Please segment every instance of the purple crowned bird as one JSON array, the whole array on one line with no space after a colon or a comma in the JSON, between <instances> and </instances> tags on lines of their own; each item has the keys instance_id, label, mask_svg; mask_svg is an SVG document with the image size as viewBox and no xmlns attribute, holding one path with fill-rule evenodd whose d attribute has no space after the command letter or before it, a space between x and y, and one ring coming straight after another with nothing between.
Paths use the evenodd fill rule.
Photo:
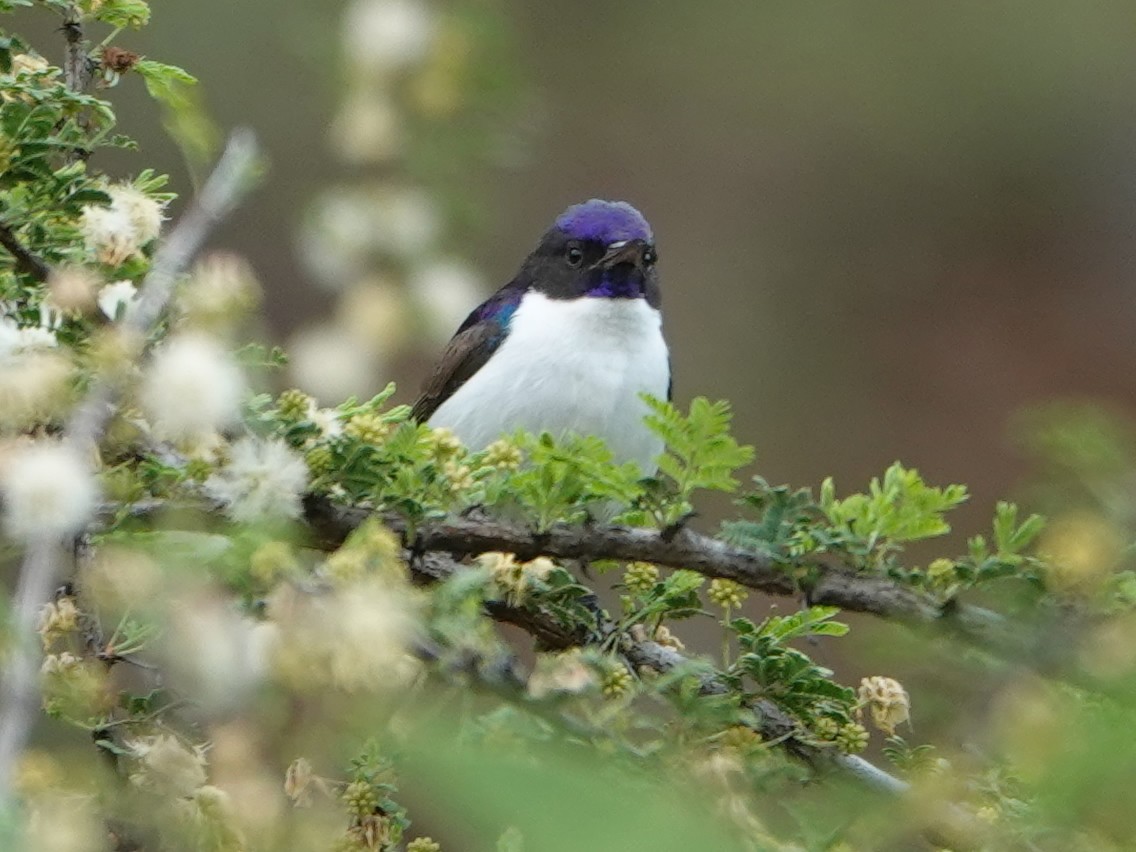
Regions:
<instances>
[{"instance_id":1,"label":"purple crowned bird","mask_svg":"<svg viewBox=\"0 0 1136 852\"><path fill-rule=\"evenodd\" d=\"M660 292L652 230L642 215L630 204L595 199L573 206L560 215L522 265L517 275L468 316L456 333L414 407L412 416L433 426L450 428L470 449L477 450L519 429L534 433L593 435L604 439L618 462L635 461L645 473L654 473L663 442L643 424L646 408L640 393L668 399L672 388L669 354L661 329Z\"/></svg>"}]
</instances>

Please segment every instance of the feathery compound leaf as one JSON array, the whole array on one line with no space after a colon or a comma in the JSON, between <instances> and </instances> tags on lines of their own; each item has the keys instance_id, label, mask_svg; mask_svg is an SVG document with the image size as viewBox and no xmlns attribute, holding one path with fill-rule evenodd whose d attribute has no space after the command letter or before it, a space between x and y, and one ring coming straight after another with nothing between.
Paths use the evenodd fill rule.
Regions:
<instances>
[{"instance_id":1,"label":"feathery compound leaf","mask_svg":"<svg viewBox=\"0 0 1136 852\"><path fill-rule=\"evenodd\" d=\"M662 511L657 513L662 523L674 523L691 511L691 495L698 489L733 491L738 485L732 474L740 467L753 461L754 455L753 447L738 444L729 433L732 415L728 401L711 402L703 397L697 397L691 403L689 414L685 416L670 403L647 395L641 395L651 412L645 419L648 427L666 442L666 450L659 459L659 471L673 481L672 493L662 501Z\"/></svg>"},{"instance_id":2,"label":"feathery compound leaf","mask_svg":"<svg viewBox=\"0 0 1136 852\"><path fill-rule=\"evenodd\" d=\"M966 500L968 496L965 486L955 485L937 488L926 485L915 469L906 469L897 461L886 471L882 482L873 477L867 494L856 494L837 500L832 479L827 479L821 487L820 504L832 523L846 527L853 534L873 542L884 541L899 543L939 536L951 530L943 515Z\"/></svg>"},{"instance_id":3,"label":"feathery compound leaf","mask_svg":"<svg viewBox=\"0 0 1136 852\"><path fill-rule=\"evenodd\" d=\"M106 0L100 3L88 2L80 5L89 7L86 11L93 13L94 17L99 20L116 27L139 29L149 22L151 11L149 5L143 0Z\"/></svg>"},{"instance_id":4,"label":"feathery compound leaf","mask_svg":"<svg viewBox=\"0 0 1136 852\"><path fill-rule=\"evenodd\" d=\"M192 166L200 165L211 157L218 146L219 136L217 129L206 113L200 95L196 89L197 80L191 74L176 66L143 59L136 63L133 69L143 76L148 93L164 108L164 125L168 133L182 149L183 154Z\"/></svg>"},{"instance_id":5,"label":"feathery compound leaf","mask_svg":"<svg viewBox=\"0 0 1136 852\"><path fill-rule=\"evenodd\" d=\"M1033 513L1019 525L1017 521L1019 511L1016 504L999 500L996 506L993 528L996 548L1000 556L1016 555L1023 551L1041 532L1045 525L1044 517Z\"/></svg>"}]
</instances>

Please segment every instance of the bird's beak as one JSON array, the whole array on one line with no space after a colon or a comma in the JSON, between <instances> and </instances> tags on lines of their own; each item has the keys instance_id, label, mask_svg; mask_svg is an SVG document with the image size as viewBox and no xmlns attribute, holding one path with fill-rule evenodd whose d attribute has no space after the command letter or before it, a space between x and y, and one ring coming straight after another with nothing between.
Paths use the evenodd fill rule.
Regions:
<instances>
[{"instance_id":1,"label":"bird's beak","mask_svg":"<svg viewBox=\"0 0 1136 852\"><path fill-rule=\"evenodd\" d=\"M624 240L610 244L605 254L600 260L598 264L601 268L612 268L621 263L632 263L638 270L643 271L643 258L646 247L646 243L642 240Z\"/></svg>"}]
</instances>

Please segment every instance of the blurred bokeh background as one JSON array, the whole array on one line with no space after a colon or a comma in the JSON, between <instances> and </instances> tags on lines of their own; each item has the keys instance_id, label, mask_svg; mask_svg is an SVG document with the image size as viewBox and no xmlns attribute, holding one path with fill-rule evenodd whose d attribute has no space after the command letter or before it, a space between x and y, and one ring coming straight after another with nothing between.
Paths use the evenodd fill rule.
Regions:
<instances>
[{"instance_id":1,"label":"blurred bokeh background","mask_svg":"<svg viewBox=\"0 0 1136 852\"><path fill-rule=\"evenodd\" d=\"M738 438L757 447L757 472L771 481L814 486L831 474L841 492L856 490L898 458L934 483L966 482L973 498L956 516L955 551L988 525L995 499L1021 494L1030 469L1022 447L1023 412L1057 399L1087 400L1124 415L1136 408L1136 5L1120 0L945 3L863 0L859 3L645 2L551 4L520 0L354 0L340 2L199 0L155 5L153 24L121 45L192 70L217 128L251 125L270 156L270 177L213 243L249 257L264 287L265 337L288 346L293 366L279 387L297 383L332 403L397 382L407 403L462 316L510 276L544 229L566 205L594 196L628 199L654 226L660 252L666 324L680 404L696 394L732 400ZM848 682L884 671L901 677L915 699L916 740L969 725L1005 672L959 660L958 649L919 641L904 629L866 619L835 654L810 647ZM191 185L191 172L135 76L108 92L143 154L124 152L95 164L123 176L147 165L170 173L179 192ZM1119 525L1136 521L1130 480L1115 493ZM40 16L29 16L27 30L37 44L62 43L44 36ZM704 506L706 527L728 507L724 500Z\"/></svg>"},{"instance_id":2,"label":"blurred bokeh background","mask_svg":"<svg viewBox=\"0 0 1136 852\"><path fill-rule=\"evenodd\" d=\"M321 280L304 254L324 210L337 232L315 249L334 254L340 241L366 241L369 219L343 198L368 186L426 187L426 197L397 198L410 220L404 238L429 244L443 266L418 281L427 291L394 313L432 305L440 316L422 325L403 317L389 329L401 343L373 361L373 386L397 379L407 400L455 322L485 292L505 282L546 225L565 205L594 195L626 199L640 207L655 227L663 265L666 317L680 401L698 393L734 401L738 435L757 446L760 472L771 480L810 485L829 474L855 488L898 457L933 480L968 482L975 496L961 520L978 523L1021 474L1010 425L1021 406L1056 396L1091 396L1128 409L1136 396L1136 284L1131 266L1136 246L1136 7L1117 0L943 4L882 1L814 4L579 2L568 8L530 1L437 3L424 23L407 1L384 18L368 4L201 0L157 5L152 25L129 47L190 68L200 78L209 111L221 128L250 125L271 156L271 178L218 241L251 257L265 286L269 332L282 342L339 311L358 316L386 304L388 273L344 264L338 281ZM127 78L113 91L126 131L142 141L144 161L188 182L179 152L163 133L137 79ZM404 67L369 68L365 49L385 37L405 47ZM378 282L385 288L351 301L350 289ZM110 167L129 171L139 159L126 153Z\"/></svg>"}]
</instances>

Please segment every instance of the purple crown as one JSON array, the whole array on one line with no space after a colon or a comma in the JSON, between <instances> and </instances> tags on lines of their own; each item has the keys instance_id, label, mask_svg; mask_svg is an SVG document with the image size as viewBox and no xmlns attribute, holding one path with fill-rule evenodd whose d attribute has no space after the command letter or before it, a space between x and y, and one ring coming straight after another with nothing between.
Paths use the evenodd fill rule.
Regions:
<instances>
[{"instance_id":1,"label":"purple crown","mask_svg":"<svg viewBox=\"0 0 1136 852\"><path fill-rule=\"evenodd\" d=\"M583 203L571 206L557 218L555 226L571 238L583 240L594 240L606 244L622 240L642 239L648 241L652 240L652 231L644 217L629 203L592 199Z\"/></svg>"}]
</instances>

